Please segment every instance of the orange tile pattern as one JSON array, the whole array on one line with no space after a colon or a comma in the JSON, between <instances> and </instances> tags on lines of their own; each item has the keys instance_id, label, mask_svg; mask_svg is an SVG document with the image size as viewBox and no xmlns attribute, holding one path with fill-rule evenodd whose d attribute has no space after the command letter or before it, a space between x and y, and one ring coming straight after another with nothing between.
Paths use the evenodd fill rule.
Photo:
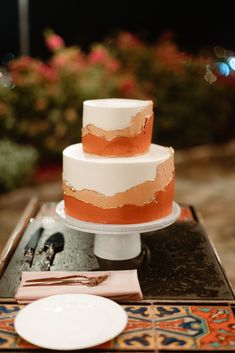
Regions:
<instances>
[{"instance_id":1,"label":"orange tile pattern","mask_svg":"<svg viewBox=\"0 0 235 353\"><path fill-rule=\"evenodd\" d=\"M198 352L203 351L235 351L235 320L233 312L229 305L195 305L191 306L187 305L173 305L146 304L136 303L137 304L122 305L128 315L128 323L124 331L119 335L113 339L98 346L89 348L95 351L153 351L194 351ZM22 307L21 305L3 304L0 307L0 351L13 350L19 351L25 349L32 351L41 349L32 345L19 337L15 331L13 322L16 315Z\"/></svg>"}]
</instances>

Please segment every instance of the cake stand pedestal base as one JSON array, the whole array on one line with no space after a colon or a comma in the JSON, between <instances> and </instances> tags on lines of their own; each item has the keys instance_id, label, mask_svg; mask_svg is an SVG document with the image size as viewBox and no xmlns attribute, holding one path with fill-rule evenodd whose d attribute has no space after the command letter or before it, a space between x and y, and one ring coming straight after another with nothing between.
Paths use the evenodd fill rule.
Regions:
<instances>
[{"instance_id":1,"label":"cake stand pedestal base","mask_svg":"<svg viewBox=\"0 0 235 353\"><path fill-rule=\"evenodd\" d=\"M141 246L140 233L120 234L114 234L110 233L109 235L105 234L95 234L94 243L94 254L99 257L104 259L113 260L125 260L137 257L141 252Z\"/></svg>"},{"instance_id":2,"label":"cake stand pedestal base","mask_svg":"<svg viewBox=\"0 0 235 353\"><path fill-rule=\"evenodd\" d=\"M95 233L94 248L94 254L99 257L108 260L115 260L119 261L132 259L138 256L141 252L141 242L140 233L144 233L164 228L174 223L180 214L180 206L175 202L173 203L172 212L166 217L150 222L134 224L104 224L80 221L65 214L64 207L64 201L60 201L57 206L55 211L64 224L71 228L88 233Z\"/></svg>"}]
</instances>

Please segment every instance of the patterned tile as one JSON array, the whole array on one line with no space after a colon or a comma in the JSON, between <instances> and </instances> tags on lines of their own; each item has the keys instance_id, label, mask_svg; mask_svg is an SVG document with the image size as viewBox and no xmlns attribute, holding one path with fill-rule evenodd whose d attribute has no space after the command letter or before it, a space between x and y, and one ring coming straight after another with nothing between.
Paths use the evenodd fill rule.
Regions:
<instances>
[{"instance_id":1,"label":"patterned tile","mask_svg":"<svg viewBox=\"0 0 235 353\"><path fill-rule=\"evenodd\" d=\"M128 315L128 322L127 326L122 334L121 334L113 340L113 348L121 350L154 350L155 346L155 332L153 326L153 319L152 306L144 305L131 305L129 306L123 306Z\"/></svg>"},{"instance_id":2,"label":"patterned tile","mask_svg":"<svg viewBox=\"0 0 235 353\"><path fill-rule=\"evenodd\" d=\"M14 319L19 310L24 306L20 305L15 305L7 304L5 305L0 305L0 349L7 349L5 348L11 349L15 348L17 349L26 348L30 348L32 349L37 348L36 347L27 342L17 335L14 328Z\"/></svg>"},{"instance_id":3,"label":"patterned tile","mask_svg":"<svg viewBox=\"0 0 235 353\"><path fill-rule=\"evenodd\" d=\"M232 311L229 306L195 306L153 305L122 305L128 315L128 323L124 331L116 338L94 348L96 350L111 351L148 351L165 350L172 351L201 351L224 351L226 350L235 351L235 319ZM13 349L28 349L33 350L38 348L21 339L16 333L14 329L14 319L18 311L24 306L7 304L5 305L0 305L0 350Z\"/></svg>"},{"instance_id":4,"label":"patterned tile","mask_svg":"<svg viewBox=\"0 0 235 353\"><path fill-rule=\"evenodd\" d=\"M116 338L94 348L100 350L130 350L128 351L136 350L149 351L154 350L155 344L155 333L152 321L152 306L148 305L123 305L128 315L128 323L123 333ZM38 347L32 345L19 337L14 329L14 319L19 310L24 306L20 305L11 305L8 304L4 305L0 305L0 350L9 349L38 349Z\"/></svg>"},{"instance_id":5,"label":"patterned tile","mask_svg":"<svg viewBox=\"0 0 235 353\"><path fill-rule=\"evenodd\" d=\"M213 351L218 350L235 350L235 320L231 308L228 306L165 306L156 305L154 308L154 324L157 335L157 345L158 349L171 350L209 350Z\"/></svg>"}]
</instances>

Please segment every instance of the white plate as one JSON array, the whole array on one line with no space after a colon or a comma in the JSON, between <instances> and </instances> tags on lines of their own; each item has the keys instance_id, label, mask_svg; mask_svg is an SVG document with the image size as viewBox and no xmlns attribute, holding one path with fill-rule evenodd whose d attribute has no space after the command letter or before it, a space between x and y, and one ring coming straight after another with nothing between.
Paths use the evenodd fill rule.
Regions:
<instances>
[{"instance_id":1,"label":"white plate","mask_svg":"<svg viewBox=\"0 0 235 353\"><path fill-rule=\"evenodd\" d=\"M29 342L38 346L49 349L64 350L71 350L87 348L103 343L113 338L123 331L127 323L127 315L123 308L112 300L100 296L81 294L66 294L62 295L55 295L38 300L28 305L21 310L16 317L14 324L17 332L20 336Z\"/></svg>"}]
</instances>

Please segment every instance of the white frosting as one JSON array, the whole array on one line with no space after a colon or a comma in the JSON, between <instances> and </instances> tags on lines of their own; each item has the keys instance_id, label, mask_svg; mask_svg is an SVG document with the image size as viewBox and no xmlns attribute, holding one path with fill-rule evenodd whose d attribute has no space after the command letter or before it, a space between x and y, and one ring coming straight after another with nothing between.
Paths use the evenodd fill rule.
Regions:
<instances>
[{"instance_id":1,"label":"white frosting","mask_svg":"<svg viewBox=\"0 0 235 353\"><path fill-rule=\"evenodd\" d=\"M82 143L68 146L63 152L63 179L78 190L86 189L93 190L108 196L114 195L119 192L123 192L148 180L153 180L156 176L156 167L170 157L171 153L170 148L152 144L149 152L143 155L131 157L123 157L113 158L96 156L84 153L82 147Z\"/></svg>"},{"instance_id":2,"label":"white frosting","mask_svg":"<svg viewBox=\"0 0 235 353\"><path fill-rule=\"evenodd\" d=\"M152 106L152 101L146 100L124 99L99 99L95 100L90 100L84 101L83 106L83 127L88 126L86 125L91 124L99 128L106 130L112 130L123 129L129 126L132 118L138 113L150 105Z\"/></svg>"}]
</instances>

